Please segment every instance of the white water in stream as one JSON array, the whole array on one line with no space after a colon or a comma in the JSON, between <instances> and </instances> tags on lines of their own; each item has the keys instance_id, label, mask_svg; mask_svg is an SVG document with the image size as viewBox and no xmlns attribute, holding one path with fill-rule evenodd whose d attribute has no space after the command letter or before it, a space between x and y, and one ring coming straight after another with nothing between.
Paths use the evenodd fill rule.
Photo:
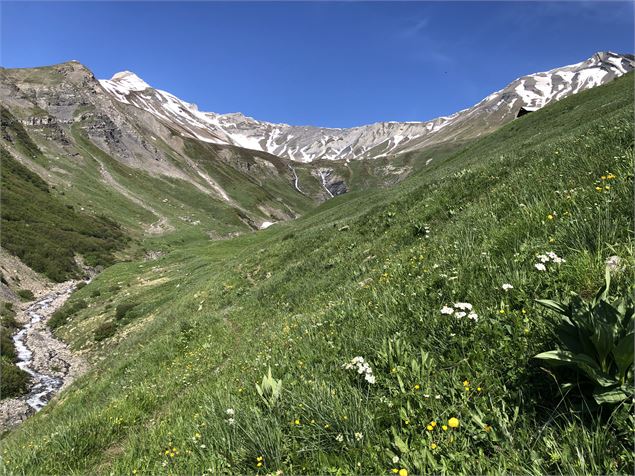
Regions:
<instances>
[{"instance_id":1,"label":"white water in stream","mask_svg":"<svg viewBox=\"0 0 635 476\"><path fill-rule=\"evenodd\" d=\"M37 412L44 407L52 397L62 386L64 382L63 378L54 376L39 372L33 367L33 351L27 347L26 342L27 336L34 325L42 320L42 312L46 311L53 301L54 301L63 295L66 300L75 287L71 287L66 291L61 294L55 293L50 293L36 301L27 308L26 313L29 319L27 323L13 337L18 359L16 365L31 376L31 380L29 392L26 396L26 403Z\"/></svg>"}]
</instances>

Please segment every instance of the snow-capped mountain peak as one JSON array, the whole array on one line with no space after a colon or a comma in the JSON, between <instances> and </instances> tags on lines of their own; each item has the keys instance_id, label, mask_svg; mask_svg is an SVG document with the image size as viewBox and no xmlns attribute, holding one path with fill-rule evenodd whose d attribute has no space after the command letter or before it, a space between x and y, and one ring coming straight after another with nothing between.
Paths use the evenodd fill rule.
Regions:
<instances>
[{"instance_id":1,"label":"snow-capped mountain peak","mask_svg":"<svg viewBox=\"0 0 635 476\"><path fill-rule=\"evenodd\" d=\"M460 139L464 140L490 132L517 117L520 110L533 111L569 95L603 84L635 69L635 61L633 55L621 55L611 52L600 52L581 62L518 78L502 89L491 94L474 106L451 115L423 122L383 122L346 129L276 124L256 120L240 113L220 114L209 112L200 112L194 104L188 103L164 91L154 89L133 73L127 71L114 75L112 79L99 81L103 87L119 101L145 110L177 129L184 135L215 143L232 145L267 152L299 162L309 162L320 159L344 160L389 157L433 144Z\"/></svg>"}]
</instances>

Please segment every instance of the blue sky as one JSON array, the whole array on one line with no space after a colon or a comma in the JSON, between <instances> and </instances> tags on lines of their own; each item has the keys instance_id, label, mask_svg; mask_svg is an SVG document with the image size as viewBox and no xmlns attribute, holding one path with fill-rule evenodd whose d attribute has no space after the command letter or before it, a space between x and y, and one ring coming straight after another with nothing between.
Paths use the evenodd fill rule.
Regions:
<instances>
[{"instance_id":1,"label":"blue sky","mask_svg":"<svg viewBox=\"0 0 635 476\"><path fill-rule=\"evenodd\" d=\"M601 50L633 53L633 2L465 2L317 3L123 2L1 2L1 64L5 67L27 67L52 64L75 59L89 67L99 79L108 78L120 70L131 70L152 85L199 105L199 109L224 113L240 111L257 119L301 125L347 127L385 120L410 121L430 119L468 107L519 76L580 61Z\"/></svg>"}]
</instances>

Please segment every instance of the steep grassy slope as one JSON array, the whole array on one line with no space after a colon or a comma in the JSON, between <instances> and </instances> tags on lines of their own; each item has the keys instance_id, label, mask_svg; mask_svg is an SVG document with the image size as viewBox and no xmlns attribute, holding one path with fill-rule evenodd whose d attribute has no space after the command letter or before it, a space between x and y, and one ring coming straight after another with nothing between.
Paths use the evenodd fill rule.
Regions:
<instances>
[{"instance_id":1,"label":"steep grassy slope","mask_svg":"<svg viewBox=\"0 0 635 476\"><path fill-rule=\"evenodd\" d=\"M103 217L88 215L66 205L50 192L48 185L38 176L12 158L5 149L0 147L2 192L0 199L2 231L0 245L17 256L33 269L58 282L80 276L80 270L75 260L75 255L81 255L89 266L107 266L114 262L113 253L123 248L127 240L125 235L117 224Z\"/></svg>"},{"instance_id":2,"label":"steep grassy slope","mask_svg":"<svg viewBox=\"0 0 635 476\"><path fill-rule=\"evenodd\" d=\"M518 120L430 166L394 189L338 196L298 220L230 240L211 243L179 234L147 241L146 246L167 252L156 261L121 263L111 267L74 295L69 304L83 298L91 305L74 313L55 331L77 349L85 349L94 357L95 369L21 427L2 438L2 458L8 472L36 474L189 474L250 473L387 474L404 469L412 473L633 473L631 404L601 414L578 408L576 398L562 398L554 381L530 357L553 346L552 320L535 298L566 296L572 290L588 296L600 286L606 257L620 255L623 270L615 274L612 293L632 292L633 76L629 75L606 86L582 93ZM268 406L256 389L269 368L283 386L279 400ZM449 317L439 310L456 302L471 302L479 321ZM342 366L361 355L371 366L375 382ZM536 255L552 251L567 261L538 271ZM96 341L107 322L113 336ZM443 430L450 418L458 418L459 428ZM500 288L505 282L514 285L507 293ZM129 304L127 312L116 312L121 304Z\"/></svg>"}]
</instances>

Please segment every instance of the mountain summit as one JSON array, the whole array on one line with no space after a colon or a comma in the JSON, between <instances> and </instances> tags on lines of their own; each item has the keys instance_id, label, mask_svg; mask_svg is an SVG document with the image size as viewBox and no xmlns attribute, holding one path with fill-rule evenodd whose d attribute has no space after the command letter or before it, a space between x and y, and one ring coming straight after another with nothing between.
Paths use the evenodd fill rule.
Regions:
<instances>
[{"instance_id":1,"label":"mountain summit","mask_svg":"<svg viewBox=\"0 0 635 476\"><path fill-rule=\"evenodd\" d=\"M504 88L490 95L472 107L448 116L422 122L385 122L345 129L287 125L259 121L239 113L223 114L199 112L195 105L186 102L169 93L152 88L135 74L128 71L115 74L110 80L100 80L101 85L119 101L147 111L178 129L185 135L216 144L232 145L269 153L298 162L310 162L321 159L336 160L366 159L392 156L430 145L455 140L473 138L493 130L515 118L521 110L532 111L567 96L608 82L634 69L635 61L633 55L622 55L611 52L599 52L582 62L517 78Z\"/></svg>"}]
</instances>

